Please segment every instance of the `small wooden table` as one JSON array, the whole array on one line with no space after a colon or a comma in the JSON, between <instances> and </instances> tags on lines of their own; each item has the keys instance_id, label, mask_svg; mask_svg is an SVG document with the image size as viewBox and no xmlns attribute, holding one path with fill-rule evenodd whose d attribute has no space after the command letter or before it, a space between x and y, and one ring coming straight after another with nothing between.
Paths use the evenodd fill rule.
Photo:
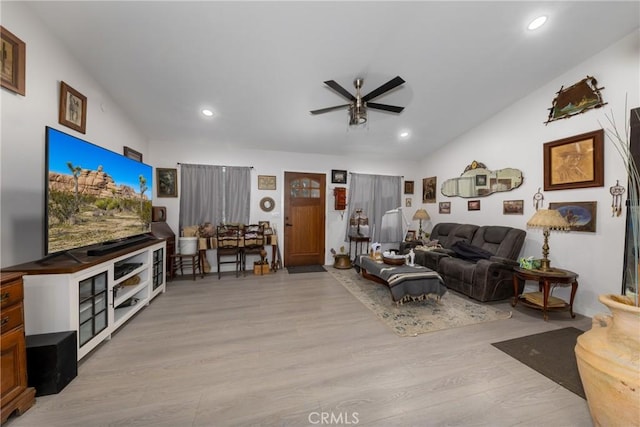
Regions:
<instances>
[{"instance_id":1,"label":"small wooden table","mask_svg":"<svg viewBox=\"0 0 640 427\"><path fill-rule=\"evenodd\" d=\"M522 269L524 268L515 267L513 276L514 294L512 305L514 308L519 301L525 306L542 310L544 321L548 320L548 311L565 311L568 309L572 318L576 318L573 312L573 305L575 296L578 286L578 274L565 269L554 268L549 271ZM571 294L569 303L559 299L556 299L563 304L559 306L549 306L550 286L553 284L571 285ZM520 285L527 280L537 281L539 285L539 291L542 292L542 300L541 304L527 300L525 294L519 296Z\"/></svg>"},{"instance_id":2,"label":"small wooden table","mask_svg":"<svg viewBox=\"0 0 640 427\"><path fill-rule=\"evenodd\" d=\"M349 238L349 257L354 263L360 254L367 253L362 251L362 246L365 242L365 249L369 250L368 249L368 244L370 241L369 237L358 236L354 236L350 235ZM355 249L354 258L351 257L351 248L353 242Z\"/></svg>"}]
</instances>

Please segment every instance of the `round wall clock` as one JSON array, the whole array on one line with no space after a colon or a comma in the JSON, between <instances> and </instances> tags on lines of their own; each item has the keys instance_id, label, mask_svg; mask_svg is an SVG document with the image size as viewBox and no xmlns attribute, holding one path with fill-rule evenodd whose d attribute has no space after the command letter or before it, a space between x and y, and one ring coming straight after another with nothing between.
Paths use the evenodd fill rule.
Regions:
<instances>
[{"instance_id":1,"label":"round wall clock","mask_svg":"<svg viewBox=\"0 0 640 427\"><path fill-rule=\"evenodd\" d=\"M260 207L263 211L268 212L272 211L274 209L275 205L275 200L270 197L265 197L261 199L260 203Z\"/></svg>"}]
</instances>

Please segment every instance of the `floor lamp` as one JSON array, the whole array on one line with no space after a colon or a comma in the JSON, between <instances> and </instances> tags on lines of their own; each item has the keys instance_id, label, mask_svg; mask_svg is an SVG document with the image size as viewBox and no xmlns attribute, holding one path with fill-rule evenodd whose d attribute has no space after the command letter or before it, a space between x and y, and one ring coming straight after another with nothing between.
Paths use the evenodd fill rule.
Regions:
<instances>
[{"instance_id":1,"label":"floor lamp","mask_svg":"<svg viewBox=\"0 0 640 427\"><path fill-rule=\"evenodd\" d=\"M529 220L527 223L527 227L534 228L540 228L543 230L544 242L542 249L543 257L541 261L541 266L540 270L545 271L550 271L554 270L550 266L550 260L548 259L549 251L548 239L551 230L558 231L567 231L570 229L570 225L564 217L557 210L539 209Z\"/></svg>"},{"instance_id":2,"label":"floor lamp","mask_svg":"<svg viewBox=\"0 0 640 427\"><path fill-rule=\"evenodd\" d=\"M413 216L412 220L419 220L419 224L418 239L422 239L423 230L422 227L422 221L425 220L430 220L430 217L428 213L425 209L422 208L417 210Z\"/></svg>"}]
</instances>

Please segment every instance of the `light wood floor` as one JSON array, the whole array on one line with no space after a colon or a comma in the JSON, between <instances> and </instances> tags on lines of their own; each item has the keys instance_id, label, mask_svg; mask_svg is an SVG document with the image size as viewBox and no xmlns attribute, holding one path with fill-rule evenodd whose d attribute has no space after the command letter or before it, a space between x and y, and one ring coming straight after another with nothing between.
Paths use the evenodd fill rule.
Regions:
<instances>
[{"instance_id":1,"label":"light wood floor","mask_svg":"<svg viewBox=\"0 0 640 427\"><path fill-rule=\"evenodd\" d=\"M235 278L233 274L170 282L166 291L80 364L78 376L59 394L37 398L36 405L20 417L12 417L7 426L289 426L332 425L404 426L592 426L586 401L493 347L490 343L568 326L590 329L590 319L579 316L572 320L567 312L551 313L549 322L544 322L539 311L517 306L511 319L402 338L397 336L327 273L291 274L283 270L272 275ZM495 305L511 310L508 301Z\"/></svg>"}]
</instances>

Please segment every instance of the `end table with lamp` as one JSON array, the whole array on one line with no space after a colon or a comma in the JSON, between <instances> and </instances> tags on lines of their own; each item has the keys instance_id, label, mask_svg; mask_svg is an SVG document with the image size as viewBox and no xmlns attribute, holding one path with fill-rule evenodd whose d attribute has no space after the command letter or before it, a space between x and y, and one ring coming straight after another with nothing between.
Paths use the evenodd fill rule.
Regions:
<instances>
[{"instance_id":1,"label":"end table with lamp","mask_svg":"<svg viewBox=\"0 0 640 427\"><path fill-rule=\"evenodd\" d=\"M548 243L550 231L568 231L571 227L564 217L557 210L539 209L527 223L527 227L534 228L539 228L543 230L544 241L542 249L543 256L539 269L527 269L519 267L514 268L513 282L514 290L513 307L520 301L526 306L542 310L544 321L548 320L548 310L569 310L572 318L576 318L573 312L573 304L578 285L577 279L578 275L571 271L558 268L551 268L548 256L550 247ZM552 283L558 284L571 285L571 291L570 300L568 304L564 300L550 296ZM520 296L520 290L524 288L524 283L527 280L537 281L539 286L539 292L525 293Z\"/></svg>"}]
</instances>

